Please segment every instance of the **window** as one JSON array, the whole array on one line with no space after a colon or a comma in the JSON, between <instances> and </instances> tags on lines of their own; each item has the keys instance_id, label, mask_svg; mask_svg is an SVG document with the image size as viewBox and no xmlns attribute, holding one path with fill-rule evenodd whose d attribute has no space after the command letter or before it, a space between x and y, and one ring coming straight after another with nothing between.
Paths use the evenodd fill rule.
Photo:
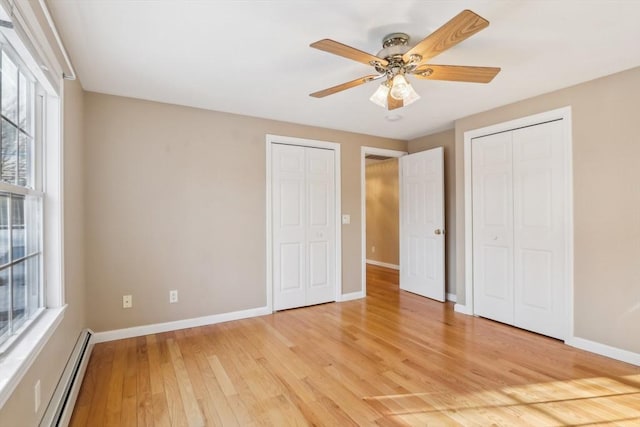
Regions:
<instances>
[{"instance_id":1,"label":"window","mask_svg":"<svg viewBox=\"0 0 640 427\"><path fill-rule=\"evenodd\" d=\"M44 305L42 274L43 259L42 246L42 216L43 196L41 181L39 145L36 136L41 114L36 114L38 104L36 95L41 90L35 80L6 41L0 39L0 221L0 348L19 334L41 312Z\"/></svg>"}]
</instances>

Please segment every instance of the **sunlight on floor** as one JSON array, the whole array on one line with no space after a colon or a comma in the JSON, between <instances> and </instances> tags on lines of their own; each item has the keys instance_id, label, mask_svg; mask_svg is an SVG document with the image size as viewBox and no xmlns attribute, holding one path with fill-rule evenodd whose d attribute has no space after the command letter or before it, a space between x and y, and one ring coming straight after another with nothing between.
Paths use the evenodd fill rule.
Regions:
<instances>
[{"instance_id":1,"label":"sunlight on floor","mask_svg":"<svg viewBox=\"0 0 640 427\"><path fill-rule=\"evenodd\" d=\"M595 425L636 426L640 424L640 374L620 377L602 377L515 386L472 393L419 393L366 397L366 401L382 410L389 419L400 424L415 425L451 425L457 423L464 425L491 425L580 426Z\"/></svg>"}]
</instances>

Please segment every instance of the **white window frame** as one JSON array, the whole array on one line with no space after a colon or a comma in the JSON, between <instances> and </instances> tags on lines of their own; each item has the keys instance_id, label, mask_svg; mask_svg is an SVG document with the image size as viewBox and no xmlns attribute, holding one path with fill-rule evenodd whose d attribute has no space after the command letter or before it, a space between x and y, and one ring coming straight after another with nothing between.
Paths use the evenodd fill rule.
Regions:
<instances>
[{"instance_id":1,"label":"white window frame","mask_svg":"<svg viewBox=\"0 0 640 427\"><path fill-rule=\"evenodd\" d=\"M32 137L34 142L32 155L34 159L30 172L31 176L30 187L0 181L0 192L26 197L37 196L44 205L44 196L42 178L43 157L41 153L42 147L42 126L44 122L44 106L43 101L47 96L43 93L39 93L40 86L37 82L33 88L35 92L33 96L35 101L33 107ZM41 274L38 280L39 296L42 303L34 313L15 331L10 330L8 339L0 344L0 359L10 350L13 345L39 316L43 313L45 304L44 299L44 281ZM29 71L17 53L10 44L6 42L4 38L0 38L0 53L3 53L24 73ZM43 242L42 229L40 235L40 273L43 272ZM15 259L10 259L9 264L13 266L17 263ZM12 204L7 215L11 218L13 209ZM17 119L13 125L19 126ZM11 236L11 227L8 232ZM16 177L18 172L16 164Z\"/></svg>"},{"instance_id":2,"label":"white window frame","mask_svg":"<svg viewBox=\"0 0 640 427\"><path fill-rule=\"evenodd\" d=\"M63 202L63 179L62 108L63 93L62 74L54 86L50 78L44 72L50 64L33 57L33 44L28 40L31 50L20 38L16 30L0 26L0 30L20 59L34 76L46 94L43 98L42 125L40 139L42 147L39 151L42 156L43 199L42 236L43 265L42 278L44 285L43 296L43 310L39 317L33 319L20 335L0 357L0 409L4 406L61 322L66 308L64 291ZM12 20L3 8L0 1L0 20L7 21Z\"/></svg>"}]
</instances>

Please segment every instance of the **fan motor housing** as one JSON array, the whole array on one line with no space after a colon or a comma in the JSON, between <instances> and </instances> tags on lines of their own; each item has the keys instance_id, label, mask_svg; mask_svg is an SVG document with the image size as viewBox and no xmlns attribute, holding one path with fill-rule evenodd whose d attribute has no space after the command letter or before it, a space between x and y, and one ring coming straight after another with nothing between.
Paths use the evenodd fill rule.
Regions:
<instances>
[{"instance_id":1,"label":"fan motor housing","mask_svg":"<svg viewBox=\"0 0 640 427\"><path fill-rule=\"evenodd\" d=\"M383 49L378 52L376 56L383 58L387 60L393 59L406 53L410 48L408 45L410 38L406 33L392 33L385 36L382 43Z\"/></svg>"},{"instance_id":2,"label":"fan motor housing","mask_svg":"<svg viewBox=\"0 0 640 427\"><path fill-rule=\"evenodd\" d=\"M383 58L388 61L388 65L384 66L377 64L372 64L380 74L387 74L390 78L401 72L408 71L407 63L404 62L403 55L411 49L409 42L410 38L408 34L400 32L395 32L387 35L383 38L382 43L383 49L378 52L376 56Z\"/></svg>"}]
</instances>

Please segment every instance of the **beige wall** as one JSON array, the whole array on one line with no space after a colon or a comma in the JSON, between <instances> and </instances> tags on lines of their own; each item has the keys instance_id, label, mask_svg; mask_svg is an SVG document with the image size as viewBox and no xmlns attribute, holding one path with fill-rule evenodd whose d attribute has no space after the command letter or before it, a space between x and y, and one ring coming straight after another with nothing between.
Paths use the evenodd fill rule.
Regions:
<instances>
[{"instance_id":1,"label":"beige wall","mask_svg":"<svg viewBox=\"0 0 640 427\"><path fill-rule=\"evenodd\" d=\"M85 311L84 272L84 211L83 207L84 189L83 176L84 172L83 157L83 92L79 82L65 81L64 92L64 243L65 300L68 305L61 323L8 401L0 411L0 426L29 426L38 424L43 414L80 332L86 326ZM38 414L34 410L34 387L37 380L41 380L41 396L42 402Z\"/></svg>"},{"instance_id":2,"label":"beige wall","mask_svg":"<svg viewBox=\"0 0 640 427\"><path fill-rule=\"evenodd\" d=\"M456 294L456 250L455 246L456 230L456 211L455 198L456 190L455 179L456 175L455 168L455 133L454 129L444 131L415 139L408 142L408 152L411 153L419 152L438 147L443 147L444 153L445 223L445 273L446 293Z\"/></svg>"},{"instance_id":3,"label":"beige wall","mask_svg":"<svg viewBox=\"0 0 640 427\"><path fill-rule=\"evenodd\" d=\"M402 150L406 149L406 142L158 103L87 92L85 97L86 155L86 233L87 305L90 328L101 331L263 307L266 303L265 134L293 136L341 143L342 211L351 215L351 224L342 226L343 293L355 292L361 289L360 149L362 145ZM122 309L123 294L133 294L133 309ZM179 304L169 304L167 296L172 288L179 291Z\"/></svg>"},{"instance_id":4,"label":"beige wall","mask_svg":"<svg viewBox=\"0 0 640 427\"><path fill-rule=\"evenodd\" d=\"M574 319L576 336L640 354L640 121L637 113L640 109L640 67L630 70L458 120L455 125L456 141L456 248L458 299L464 303L464 160L463 156L464 132L470 130L565 106L572 106L573 128L574 248Z\"/></svg>"},{"instance_id":5,"label":"beige wall","mask_svg":"<svg viewBox=\"0 0 640 427\"><path fill-rule=\"evenodd\" d=\"M398 158L394 158L366 165L366 259L395 265L399 265L399 216L398 195L399 191L398 182ZM371 248L375 246L375 253Z\"/></svg>"}]
</instances>

